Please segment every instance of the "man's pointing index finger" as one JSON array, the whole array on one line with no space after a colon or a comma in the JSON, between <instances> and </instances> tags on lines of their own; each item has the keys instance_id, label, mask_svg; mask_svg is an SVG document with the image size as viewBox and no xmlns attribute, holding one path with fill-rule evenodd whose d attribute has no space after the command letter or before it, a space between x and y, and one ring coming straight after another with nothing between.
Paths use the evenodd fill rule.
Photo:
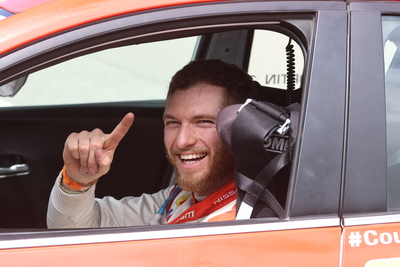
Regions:
<instances>
[{"instance_id":1,"label":"man's pointing index finger","mask_svg":"<svg viewBox=\"0 0 400 267\"><path fill-rule=\"evenodd\" d=\"M124 116L124 117L107 138L104 148L113 148L117 147L119 143L129 130L134 120L134 115L133 113L129 113Z\"/></svg>"}]
</instances>

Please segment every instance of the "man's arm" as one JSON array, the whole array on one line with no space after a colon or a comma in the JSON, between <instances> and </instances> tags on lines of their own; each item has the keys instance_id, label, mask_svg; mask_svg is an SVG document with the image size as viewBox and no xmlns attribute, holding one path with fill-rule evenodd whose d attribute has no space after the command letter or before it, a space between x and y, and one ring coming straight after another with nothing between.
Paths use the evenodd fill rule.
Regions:
<instances>
[{"instance_id":1,"label":"man's arm","mask_svg":"<svg viewBox=\"0 0 400 267\"><path fill-rule=\"evenodd\" d=\"M153 194L144 194L140 197L126 197L120 200L117 200L111 197L105 197L102 199L94 199L94 186L84 193L74 194L66 193L59 184L59 177L52 190L49 202L47 217L47 222L48 228L85 228L108 227L134 226L143 225L148 225L167 198L173 186Z\"/></svg>"},{"instance_id":2,"label":"man's arm","mask_svg":"<svg viewBox=\"0 0 400 267\"><path fill-rule=\"evenodd\" d=\"M47 217L47 224L48 228L83 228L100 227L100 217L99 208L95 201L94 193L95 189L95 185L83 193L71 191L69 193L67 190L63 189L61 184L62 178L62 174L60 173L51 192L48 206Z\"/></svg>"}]
</instances>

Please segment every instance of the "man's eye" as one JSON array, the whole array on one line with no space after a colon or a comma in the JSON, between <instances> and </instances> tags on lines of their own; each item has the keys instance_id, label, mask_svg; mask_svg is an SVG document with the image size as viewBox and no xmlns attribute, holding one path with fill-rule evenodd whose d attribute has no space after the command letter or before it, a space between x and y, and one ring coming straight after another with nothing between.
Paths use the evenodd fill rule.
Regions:
<instances>
[{"instance_id":1,"label":"man's eye","mask_svg":"<svg viewBox=\"0 0 400 267\"><path fill-rule=\"evenodd\" d=\"M180 123L176 121L168 121L164 123L166 124L164 125L175 125Z\"/></svg>"},{"instance_id":2,"label":"man's eye","mask_svg":"<svg viewBox=\"0 0 400 267\"><path fill-rule=\"evenodd\" d=\"M210 120L201 120L197 122L200 124L209 125L214 124L214 122Z\"/></svg>"}]
</instances>

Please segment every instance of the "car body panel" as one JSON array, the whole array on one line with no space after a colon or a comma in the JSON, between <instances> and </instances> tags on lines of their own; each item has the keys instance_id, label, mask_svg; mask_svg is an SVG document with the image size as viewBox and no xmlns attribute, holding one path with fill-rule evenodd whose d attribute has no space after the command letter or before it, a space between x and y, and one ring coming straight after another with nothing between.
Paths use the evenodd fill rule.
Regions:
<instances>
[{"instance_id":1,"label":"car body panel","mask_svg":"<svg viewBox=\"0 0 400 267\"><path fill-rule=\"evenodd\" d=\"M339 257L340 227L323 227L300 229L284 229L293 227L297 224L292 222L280 223L275 227L273 221L269 226L263 225L253 225L253 229L247 228L248 233L224 234L207 234L195 237L203 231L211 233L218 230L218 226L211 229L189 229L185 231L192 236L184 237L159 239L155 238L141 241L131 241L85 245L46 247L30 249L0 250L0 258L3 263L11 263L16 260L19 255L29 253L24 259L28 262L35 260L42 262L46 261L53 262L68 255L74 255L72 261L61 261L59 266L66 266L75 262L81 264L91 266L95 257L97 266L108 266L118 260L118 266L133 265L138 266L157 266L161 265L172 266L242 266L248 264L255 266L271 265L290 266L309 266L311 262L317 266L339 266ZM280 231L266 231L271 225ZM175 234L179 236L184 230L174 229ZM258 228L264 230L256 233ZM292 257L286 257L288 252ZM151 236L151 232L146 235ZM320 252L316 255L316 250Z\"/></svg>"},{"instance_id":2,"label":"car body panel","mask_svg":"<svg viewBox=\"0 0 400 267\"><path fill-rule=\"evenodd\" d=\"M46 201L54 180L62 165L61 153L63 140L72 131L99 127L109 132L123 114L132 110L138 115L132 131L110 173L98 186L96 192L100 197L113 192L114 197L120 198L131 193L152 192L169 185L172 171L163 155L162 132L163 101L107 103L75 105L0 108L0 156L20 156L33 166L28 175L0 180L2 202L9 203L0 208L3 214L11 214L9 220L0 221L0 263L5 266L38 262L43 266L61 266L75 264L99 266L160 266L265 266L396 266L400 264L399 215L395 212L387 212L385 95L381 17L387 14L400 15L400 4L393 2L311 1L250 1L156 0L150 1L110 0L54 0L47 3L40 1L26 1L23 5L13 7L14 12L21 12L0 21L0 82L10 80L77 56L107 48L196 35L221 37L221 43L198 42L193 57L199 59L227 54L235 64L237 59L243 68L247 68L250 51L244 39L240 50L235 50L222 39L228 30L250 30L242 36L251 36L253 28L274 30L292 37L302 45L305 62L301 101L302 105L298 136L283 220L263 218L240 221L184 225L73 230L45 230ZM135 185L129 173L140 173L141 180ZM138 160L135 166L122 156L128 154ZM150 169L153 180L146 177L146 169ZM143 153L153 159L146 161Z\"/></svg>"},{"instance_id":3,"label":"car body panel","mask_svg":"<svg viewBox=\"0 0 400 267\"><path fill-rule=\"evenodd\" d=\"M15 13L20 12L22 11L47 2L54 1L52 0L20 0L16 1L8 0L4 0L6 1L1 1L0 6L0 8L3 8L11 12Z\"/></svg>"},{"instance_id":4,"label":"car body panel","mask_svg":"<svg viewBox=\"0 0 400 267\"><path fill-rule=\"evenodd\" d=\"M400 216L398 215L391 216L386 216L356 217L352 217L346 218L346 224L343 241L344 245L343 266L365 266L367 267L380 266L384 267L389 266L395 266L399 264L398 260L400 259L399 249L400 247L400 235L399 231L400 223L398 223Z\"/></svg>"}]
</instances>

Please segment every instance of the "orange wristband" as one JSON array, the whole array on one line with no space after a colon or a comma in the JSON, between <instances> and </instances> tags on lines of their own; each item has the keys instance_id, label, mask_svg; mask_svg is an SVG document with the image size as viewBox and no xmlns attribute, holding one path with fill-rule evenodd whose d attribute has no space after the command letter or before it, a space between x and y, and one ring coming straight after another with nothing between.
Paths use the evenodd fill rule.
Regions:
<instances>
[{"instance_id":1,"label":"orange wristband","mask_svg":"<svg viewBox=\"0 0 400 267\"><path fill-rule=\"evenodd\" d=\"M83 186L72 180L67 176L66 171L66 167L64 164L62 171L62 177L64 182L70 187L75 190L82 191L89 189L91 186L97 182L97 180L93 181L92 183L87 186Z\"/></svg>"}]
</instances>

